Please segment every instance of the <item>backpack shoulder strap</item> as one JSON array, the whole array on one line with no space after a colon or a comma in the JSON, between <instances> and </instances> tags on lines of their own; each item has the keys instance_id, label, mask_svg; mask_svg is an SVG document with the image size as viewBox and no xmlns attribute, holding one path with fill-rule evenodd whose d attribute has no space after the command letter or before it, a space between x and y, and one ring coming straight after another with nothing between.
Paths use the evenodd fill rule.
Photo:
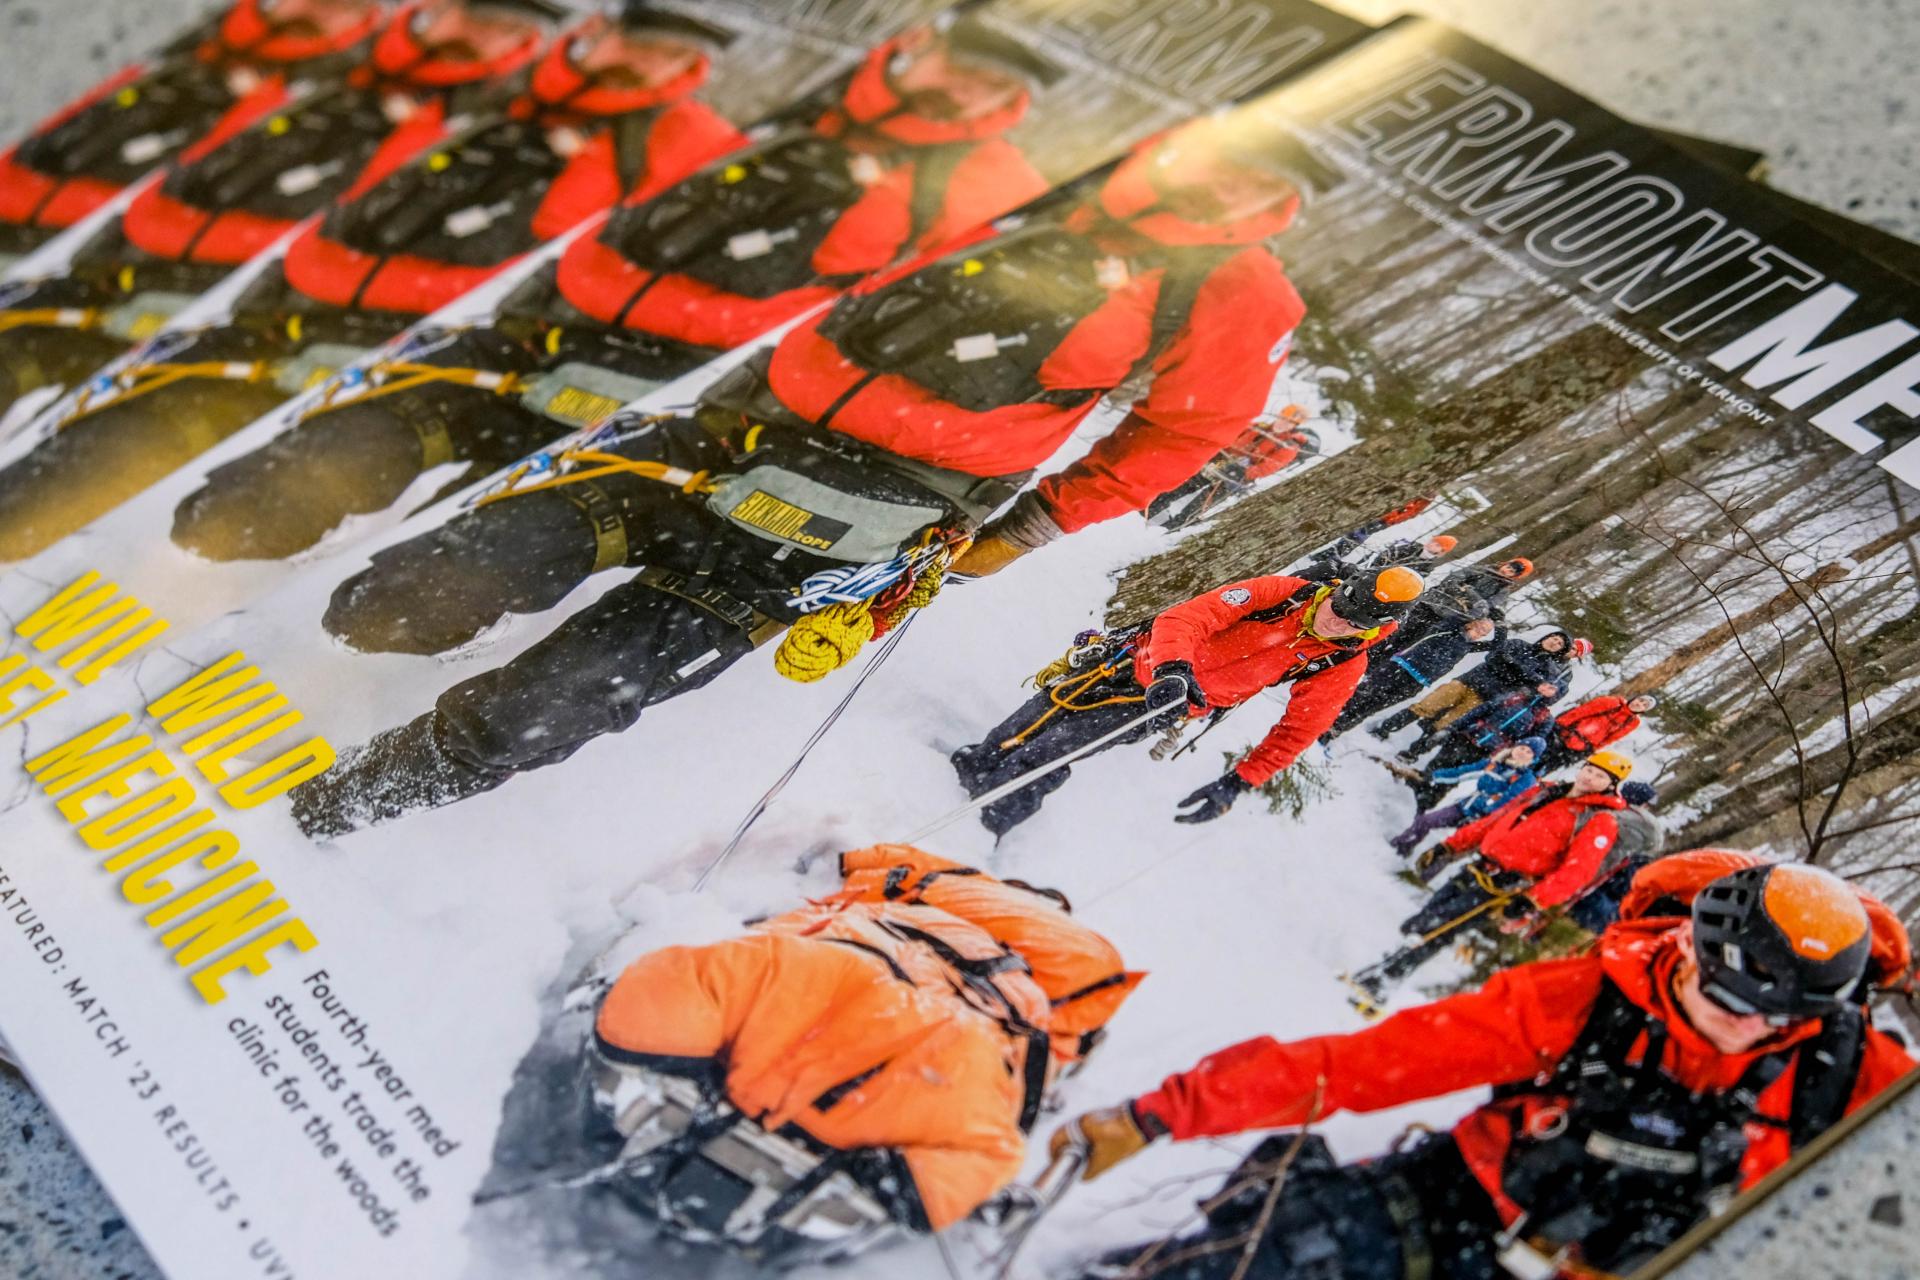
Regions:
<instances>
[{"instance_id":1,"label":"backpack shoulder strap","mask_svg":"<svg viewBox=\"0 0 1920 1280\"><path fill-rule=\"evenodd\" d=\"M911 254L918 239L935 225L943 211L957 169L973 151L976 144L967 142L939 144L921 149L914 158L909 210L908 235L902 252Z\"/></svg>"},{"instance_id":2,"label":"backpack shoulder strap","mask_svg":"<svg viewBox=\"0 0 1920 1280\"><path fill-rule=\"evenodd\" d=\"M1123 385L1146 372L1186 325L1198 294L1218 266L1244 246L1211 247L1185 250L1169 256L1160 284L1146 348L1119 385Z\"/></svg>"},{"instance_id":3,"label":"backpack shoulder strap","mask_svg":"<svg viewBox=\"0 0 1920 1280\"><path fill-rule=\"evenodd\" d=\"M1598 995L1571 1047L1544 1077L1495 1089L1495 1098L1533 1092L1540 1084L1571 1096L1603 1074L1616 1073L1625 1066L1628 1053L1652 1020L1645 1011L1628 999L1611 979L1603 977Z\"/></svg>"},{"instance_id":4,"label":"backpack shoulder strap","mask_svg":"<svg viewBox=\"0 0 1920 1280\"><path fill-rule=\"evenodd\" d=\"M1310 577L1284 599L1275 604L1246 615L1246 620L1258 622L1271 622L1286 617L1298 606L1330 582Z\"/></svg>"},{"instance_id":5,"label":"backpack shoulder strap","mask_svg":"<svg viewBox=\"0 0 1920 1280\"><path fill-rule=\"evenodd\" d=\"M622 195L632 190L648 168L649 142L653 128L662 113L663 107L655 107L622 114L611 124L611 137L615 169Z\"/></svg>"},{"instance_id":6,"label":"backpack shoulder strap","mask_svg":"<svg viewBox=\"0 0 1920 1280\"><path fill-rule=\"evenodd\" d=\"M1798 1048L1788 1129L1792 1148L1798 1150L1841 1119L1856 1084L1865 1049L1866 1020L1860 1007L1850 1005L1823 1020L1820 1032Z\"/></svg>"}]
</instances>

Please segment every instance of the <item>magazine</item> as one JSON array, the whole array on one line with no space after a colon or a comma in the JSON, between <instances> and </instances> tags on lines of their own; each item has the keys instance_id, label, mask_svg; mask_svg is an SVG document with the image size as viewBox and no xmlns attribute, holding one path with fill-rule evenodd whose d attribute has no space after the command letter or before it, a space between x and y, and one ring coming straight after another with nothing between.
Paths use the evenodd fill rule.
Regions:
<instances>
[{"instance_id":1,"label":"magazine","mask_svg":"<svg viewBox=\"0 0 1920 1280\"><path fill-rule=\"evenodd\" d=\"M1436 22L1404 19L1246 100L1159 131L943 253L910 262L188 625L119 560L35 560L7 577L0 885L19 980L0 995L0 1028L166 1269L192 1275L411 1270L433 1275L1170 1275L1197 1258L1343 1263L1630 1273L1912 1066L1860 1012L1870 989L1907 981L1910 684L1916 328L1900 316L1910 285L1763 195Z\"/></svg>"}]
</instances>

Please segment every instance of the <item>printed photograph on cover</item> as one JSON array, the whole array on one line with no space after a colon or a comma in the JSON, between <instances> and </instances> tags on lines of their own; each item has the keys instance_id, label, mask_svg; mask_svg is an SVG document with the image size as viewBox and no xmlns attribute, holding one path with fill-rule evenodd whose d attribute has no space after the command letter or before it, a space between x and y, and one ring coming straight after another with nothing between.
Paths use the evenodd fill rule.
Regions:
<instances>
[{"instance_id":1,"label":"printed photograph on cover","mask_svg":"<svg viewBox=\"0 0 1920 1280\"><path fill-rule=\"evenodd\" d=\"M1405 20L1246 103L1162 131L964 244L879 279L194 627L174 627L99 564L4 580L0 902L31 904L0 1028L167 1267L238 1276L257 1242L308 1269L416 1266L426 1275L1156 1276L1216 1280L1323 1269L1450 1276L1634 1271L1912 1069L1881 992L1910 988L1915 879L1914 474L1920 329L1901 317L1911 285L1808 227L1763 194L1434 22ZM192 1125L245 1209L203 1200L128 1137L161 1104ZM231 1259L206 1246L208 1215L240 1215ZM78 1001L111 1005L121 1060Z\"/></svg>"},{"instance_id":2,"label":"printed photograph on cover","mask_svg":"<svg viewBox=\"0 0 1920 1280\"><path fill-rule=\"evenodd\" d=\"M24 262L110 205L123 206L128 194L157 169L271 111L290 96L341 84L369 54L384 8L377 0L239 0L178 32L150 54L90 87L0 151L0 279L13 280ZM9 362L4 393L10 402L39 386L23 363ZM95 356L95 366L112 354L108 347Z\"/></svg>"},{"instance_id":3,"label":"printed photograph on cover","mask_svg":"<svg viewBox=\"0 0 1920 1280\"><path fill-rule=\"evenodd\" d=\"M861 0L757 5L640 0L577 9L551 0L432 0L394 7L344 75L257 112L192 148L118 209L108 208L14 268L0 299L0 367L6 371L11 441L0 466L0 560L31 556L537 249L620 203L647 200L748 141L741 128L853 65L874 41L935 11L935 4L880 5Z\"/></svg>"},{"instance_id":4,"label":"printed photograph on cover","mask_svg":"<svg viewBox=\"0 0 1920 1280\"><path fill-rule=\"evenodd\" d=\"M291 574L291 563L339 552L431 501L512 462L821 304L868 275L940 248L1154 131L1311 63L1365 29L1302 0L1230 3L1198 15L1169 2L1111 11L1072 0L991 0L917 22L869 52L841 45L842 72L826 79L792 74L821 62L813 46L756 17L782 67L728 59L729 76L763 95L782 80L813 87L689 163L738 144L726 159L682 180L655 164L604 224L529 255L481 285L493 267L613 202L615 184L555 183L569 210L530 228L465 192L441 202L475 224L454 237L404 178L437 187L464 173L518 192L492 153L435 173L444 149L331 214L247 282L231 281L163 340L50 409L0 472L0 560L24 560L176 469L174 477L53 554L107 562L186 625L233 607ZM796 6L799 32L833 21L838 39L911 18L911 9L847 4ZM265 327L262 360L200 359L214 336ZM371 357L361 353L433 302L447 306ZM174 410L179 397L220 400L214 425ZM598 135L607 166L620 133L610 125ZM345 223L388 246L370 257Z\"/></svg>"}]
</instances>

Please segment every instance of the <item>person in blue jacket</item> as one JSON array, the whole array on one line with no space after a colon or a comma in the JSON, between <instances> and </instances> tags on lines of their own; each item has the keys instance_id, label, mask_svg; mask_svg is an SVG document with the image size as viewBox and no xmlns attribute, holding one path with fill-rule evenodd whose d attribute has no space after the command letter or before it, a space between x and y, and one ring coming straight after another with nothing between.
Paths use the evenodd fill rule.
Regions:
<instances>
[{"instance_id":1,"label":"person in blue jacket","mask_svg":"<svg viewBox=\"0 0 1920 1280\"><path fill-rule=\"evenodd\" d=\"M1533 766L1546 749L1545 739L1532 735L1493 752L1489 757L1448 769L1437 769L1427 775L1433 783L1449 786L1463 779L1474 776L1474 790L1458 802L1434 808L1423 808L1404 831L1389 840L1402 857L1410 854L1426 834L1442 828L1455 828L1484 816L1535 785L1538 779Z\"/></svg>"}]
</instances>

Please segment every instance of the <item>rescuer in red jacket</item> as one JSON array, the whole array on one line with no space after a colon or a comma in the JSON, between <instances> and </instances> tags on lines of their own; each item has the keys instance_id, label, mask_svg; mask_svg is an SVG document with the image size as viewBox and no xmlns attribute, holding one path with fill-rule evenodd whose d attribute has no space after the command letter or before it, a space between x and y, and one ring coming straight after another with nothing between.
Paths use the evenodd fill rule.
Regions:
<instances>
[{"instance_id":1,"label":"rescuer in red jacket","mask_svg":"<svg viewBox=\"0 0 1920 1280\"><path fill-rule=\"evenodd\" d=\"M1414 866L1430 882L1456 860L1471 854L1474 858L1431 897L1426 905L1401 925L1409 943L1353 976L1357 1005L1368 1010L1378 1007L1391 988L1455 941L1463 929L1520 928L1530 916L1574 900L1595 882L1620 833L1615 814L1626 807L1618 788L1632 773L1633 762L1616 752L1594 752L1570 781L1538 783L1487 815L1456 829L1439 845L1415 857Z\"/></svg>"},{"instance_id":2,"label":"rescuer in red jacket","mask_svg":"<svg viewBox=\"0 0 1920 1280\"><path fill-rule=\"evenodd\" d=\"M741 135L692 95L727 32L641 4L579 24L541 51L546 0L442 2L402 13L375 44L372 80L274 115L168 180L149 200L172 203L128 210L127 231L143 264L123 263L108 275L118 282L149 272L159 251L207 254L214 272L281 225L238 209L214 219L173 196L207 189L204 170L279 164L278 143L299 133L325 134L336 111L361 107L383 119L409 85L416 107L381 143L324 223L295 242L283 267L297 287L323 257L340 269L334 293L286 292L268 277L241 302L237 322L194 333L87 397L55 436L0 478L0 558L19 559L92 518L270 409L322 369L405 325L404 308L438 306L493 272L510 257L612 205L627 178L640 182L676 178L738 142ZM540 442L518 427L524 411L495 391L451 379L428 382L410 404L380 406L391 440L347 439L336 465L362 485L399 491L422 467L398 474L374 445L404 446L430 463L461 451L489 470ZM518 349L496 334L441 334L415 362L438 367L495 364ZM322 234L342 221L393 243L374 274L359 271L364 256ZM292 492L326 503L334 473L296 462L277 473ZM276 511L250 505L243 517L265 537L296 522L297 507L284 501ZM475 112L491 101L481 123L445 137L449 111ZM429 158L402 163L432 143ZM358 292L354 310L334 307Z\"/></svg>"},{"instance_id":3,"label":"rescuer in red jacket","mask_svg":"<svg viewBox=\"0 0 1920 1280\"><path fill-rule=\"evenodd\" d=\"M1366 1030L1284 1043L1261 1037L1219 1052L1127 1104L1082 1115L1054 1135L1055 1150L1082 1149L1093 1178L1165 1136L1180 1140L1309 1123L1340 1111L1373 1111L1489 1084L1494 1095L1451 1129L1364 1163L1336 1166L1319 1138L1270 1137L1228 1181L1241 1190L1214 1208L1200 1233L1157 1245L1164 1280L1293 1280L1301 1275L1470 1277L1629 1273L1915 1065L1910 1057L1862 1016L1867 983L1898 984L1910 959L1905 931L1889 911L1829 873L1800 864L1767 864L1748 858L1724 875L1726 854L1684 855L1654 863L1640 875L1665 875L1682 894L1665 915L1622 920L1586 956L1528 964L1498 974L1482 989L1404 1011ZM1276 1162L1299 1142L1275 1194ZM1138 1248L1110 1255L1115 1267L1140 1256ZM1264 1225L1251 1250L1236 1243Z\"/></svg>"},{"instance_id":4,"label":"rescuer in red jacket","mask_svg":"<svg viewBox=\"0 0 1920 1280\"><path fill-rule=\"evenodd\" d=\"M390 374L377 367L365 381L370 394L351 396L217 471L178 508L173 539L197 554L217 560L287 557L309 548L350 515L380 510L395 502L418 473L441 462L468 462L472 479L530 453L840 292L854 279L940 244L1042 192L1047 184L1003 133L1025 117L1035 90L1059 76L1058 69L974 19L939 29L921 27L879 47L848 77L756 127L757 144L690 177L691 165L660 166L634 187L604 229L576 240L562 258L509 297L500 320L452 344L401 353ZM455 371L424 385L409 375L421 362ZM689 135L664 118L654 134Z\"/></svg>"},{"instance_id":5,"label":"rescuer in red jacket","mask_svg":"<svg viewBox=\"0 0 1920 1280\"><path fill-rule=\"evenodd\" d=\"M1042 194L1050 184L1004 135L1028 116L1034 92L1060 79L1061 68L974 18L946 26L920 26L878 47L835 89L781 113L781 127L729 165L685 184L663 200L630 199L599 233L572 244L557 266L558 291L581 316L684 350L687 370L835 297L851 283L913 255L938 250L976 227ZM796 204L796 186L804 181L810 187Z\"/></svg>"},{"instance_id":6,"label":"rescuer in red jacket","mask_svg":"<svg viewBox=\"0 0 1920 1280\"><path fill-rule=\"evenodd\" d=\"M222 14L203 23L163 49L151 63L129 66L42 123L21 142L0 152L0 269L41 246L165 163L245 128L304 89L336 82L361 60L383 13L377 0L284 0L269 7L258 0L239 0ZM69 281L62 275L13 292L0 314L0 414L29 392L69 385L119 353L126 339L101 329L95 286L88 280Z\"/></svg>"},{"instance_id":7,"label":"rescuer in red jacket","mask_svg":"<svg viewBox=\"0 0 1920 1280\"><path fill-rule=\"evenodd\" d=\"M1166 712L1103 745L1134 742L1187 718L1224 712L1279 684L1290 691L1284 715L1233 769L1181 801L1180 823L1205 822L1223 815L1237 798L1290 766L1333 723L1366 670L1368 649L1393 634L1396 619L1420 595L1421 579L1403 566L1329 582L1275 575L1237 582L1176 605L1141 628L1109 638L1097 653L1084 644L1038 682L1041 690L976 744L958 749L951 758L965 788L976 797L1092 744L1156 706ZM999 836L1037 812L1047 795L1067 783L1072 765L1063 765L980 810L982 824Z\"/></svg>"},{"instance_id":8,"label":"rescuer in red jacket","mask_svg":"<svg viewBox=\"0 0 1920 1280\"><path fill-rule=\"evenodd\" d=\"M1549 733L1547 750L1541 762L1542 773L1554 772L1575 760L1607 747L1631 734L1641 725L1642 717L1657 707L1657 697L1651 693L1643 693L1627 698L1616 695L1599 696L1565 711L1556 717Z\"/></svg>"},{"instance_id":9,"label":"rescuer in red jacket","mask_svg":"<svg viewBox=\"0 0 1920 1280\"><path fill-rule=\"evenodd\" d=\"M448 689L432 711L295 793L295 812L311 832L336 831L497 786L515 772L562 760L595 736L629 727L647 705L706 683L794 620L800 591L855 574L903 585L928 547L940 553L982 530L953 571L991 573L1025 548L1135 510L1193 473L1259 413L1303 307L1263 240L1287 227L1316 171L1305 149L1245 112L1162 136L1107 172L1068 189L1013 229L844 300L708 387L692 416L614 422L544 471L527 471L439 528L387 548L333 593L326 629L362 651L433 653L464 643L508 613L547 610L596 570L644 565L512 661ZM988 519L1137 368L1152 374L1146 395L1104 440Z\"/></svg>"}]
</instances>

